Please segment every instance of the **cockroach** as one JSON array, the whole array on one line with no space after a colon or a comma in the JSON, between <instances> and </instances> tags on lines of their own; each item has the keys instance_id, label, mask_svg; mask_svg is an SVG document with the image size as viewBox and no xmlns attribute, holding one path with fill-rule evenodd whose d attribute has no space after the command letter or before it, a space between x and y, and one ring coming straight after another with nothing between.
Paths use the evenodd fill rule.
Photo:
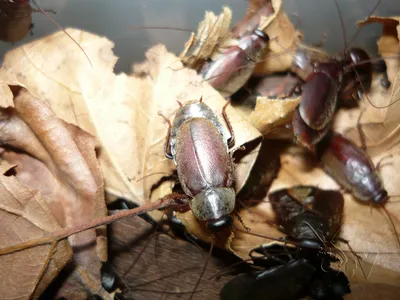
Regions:
<instances>
[{"instance_id":1,"label":"cockroach","mask_svg":"<svg viewBox=\"0 0 400 300\"><path fill-rule=\"evenodd\" d=\"M389 217L392 226L397 240L400 247L400 242L396 228L391 219L389 214L384 205L388 202L389 198L388 193L384 187L382 180L376 168L366 152L351 141L338 133L330 132L317 146L316 150L317 156L322 163L325 172L329 175L354 196L358 200L364 203L369 203L381 207Z\"/></svg>"},{"instance_id":2,"label":"cockroach","mask_svg":"<svg viewBox=\"0 0 400 300\"><path fill-rule=\"evenodd\" d=\"M330 132L321 142L317 147L317 154L323 165L325 171L341 185L348 190L359 200L365 202L369 202L377 204L384 204L388 199L388 194L384 187L381 179L374 165L366 153L362 149L346 138L338 133Z\"/></svg>"},{"instance_id":3,"label":"cockroach","mask_svg":"<svg viewBox=\"0 0 400 300\"><path fill-rule=\"evenodd\" d=\"M83 53L87 59L91 66L92 65L90 59L84 50L78 42L60 25L48 14L51 13L55 14L54 10L50 10L41 8L35 0L20 0L8 1L0 2L0 18L2 10L6 13L6 18L10 18L7 14L7 10L13 14L14 14L11 19L14 24L16 18L18 22L18 29L12 28L12 36L10 37L8 33L0 32L0 39L5 40L11 42L15 42L20 40L25 37L28 32L32 30L33 26L31 14L34 12L39 12L43 14L54 24L70 38L79 48ZM30 2L37 7L37 9L33 9L30 4ZM3 38L2 35L7 35ZM6 20L8 23L10 20ZM11 26L15 28L15 25Z\"/></svg>"},{"instance_id":4,"label":"cockroach","mask_svg":"<svg viewBox=\"0 0 400 300\"><path fill-rule=\"evenodd\" d=\"M225 285L221 292L221 299L257 299L268 294L268 299L297 299L308 296L314 299L342 299L344 295L350 293L349 282L345 274L330 267L330 263L340 261L337 257L327 251L330 247L326 241L334 238L340 228L342 221L344 200L339 191L327 191L308 186L297 186L289 189L284 189L273 192L269 196L274 211L276 215L276 223L282 232L288 235L286 241L296 246L291 246L275 243L260 246L250 251L249 255L255 266L252 272L239 275ZM260 271L260 267L265 270Z\"/></svg>"},{"instance_id":5,"label":"cockroach","mask_svg":"<svg viewBox=\"0 0 400 300\"><path fill-rule=\"evenodd\" d=\"M225 110L229 102L224 106L222 114L232 136L228 137L217 115L200 99L200 101L191 101L181 106L176 113L172 126L170 121L160 113L168 123L169 128L165 145L165 154L167 158L174 160L177 168L178 177L184 192L192 198L189 203L192 211L198 220L205 221L208 229L215 232L231 225L233 220L230 215L234 209L236 194L233 186L234 180L234 165L228 150L234 143L234 134Z\"/></svg>"},{"instance_id":6,"label":"cockroach","mask_svg":"<svg viewBox=\"0 0 400 300\"><path fill-rule=\"evenodd\" d=\"M306 79L302 87L302 98L292 124L296 139L306 147L311 148L322 139L329 130L334 114L337 108L338 99L344 103L360 99L362 94L368 92L371 86L372 78L373 66L367 53L363 50L359 48L348 48L346 41L342 16L337 1L334 0L340 18L345 46L343 52L340 56L329 59L320 55L315 55L316 60L308 63L304 53L307 49L302 49L295 54L294 61L294 70L301 70L299 75ZM382 0L379 0L370 14L371 15ZM305 125L309 127L309 130L303 129ZM317 60L321 57L321 61Z\"/></svg>"},{"instance_id":7,"label":"cockroach","mask_svg":"<svg viewBox=\"0 0 400 300\"><path fill-rule=\"evenodd\" d=\"M206 62L200 72L201 76L213 87L221 93L225 97L230 96L240 89L249 79L256 65L263 57L270 37L258 28L252 33L245 36L239 40L238 45L227 49L223 52L221 57L215 61Z\"/></svg>"}]
</instances>

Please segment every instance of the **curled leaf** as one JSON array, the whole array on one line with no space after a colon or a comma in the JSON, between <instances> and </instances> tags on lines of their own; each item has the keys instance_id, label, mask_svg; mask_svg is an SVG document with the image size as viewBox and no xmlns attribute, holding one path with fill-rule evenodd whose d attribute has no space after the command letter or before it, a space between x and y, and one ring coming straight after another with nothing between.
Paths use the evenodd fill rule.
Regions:
<instances>
[{"instance_id":1,"label":"curled leaf","mask_svg":"<svg viewBox=\"0 0 400 300\"><path fill-rule=\"evenodd\" d=\"M102 178L94 151L96 141L88 134L56 117L48 105L44 102L34 97L25 89L21 89L13 99L14 108L1 109L1 136L7 141L1 158L8 163L14 165L15 178L12 183L17 190L14 194L6 193L10 197L27 201L32 198L32 204L40 202L43 210L33 210L34 217L44 219L51 232L60 228L71 227L86 223L91 219L106 215ZM78 290L84 291L83 287L94 293L101 292L100 270L102 261L107 260L107 247L104 229L100 228L85 231L68 238L69 242L74 252L74 260L78 271L79 266L84 266L84 274L72 273L71 280L80 279ZM47 285L62 268L66 261L55 271L51 269L42 270L43 274L37 274L37 281L47 277ZM47 264L57 258L58 252L54 252L54 245L38 247L48 251ZM34 253L37 247L13 254L6 255L5 257L27 252L28 258L30 252ZM2 200L5 210L9 209L7 196ZM30 191L30 196L22 194L23 190ZM34 234L26 236L26 240L34 238ZM41 292L47 286L41 286ZM89 282L85 277L90 278Z\"/></svg>"},{"instance_id":2,"label":"curled leaf","mask_svg":"<svg viewBox=\"0 0 400 300\"><path fill-rule=\"evenodd\" d=\"M217 47L221 47L224 43L224 40L229 40L231 35L229 31L229 28L232 16L231 10L227 7L223 7L223 10L220 15L216 16L213 12L208 11L205 13L204 20L199 24L195 38L191 37L185 46L184 50L180 56L181 61L187 66L195 69L201 65L206 59L210 58L215 51Z\"/></svg>"}]
</instances>

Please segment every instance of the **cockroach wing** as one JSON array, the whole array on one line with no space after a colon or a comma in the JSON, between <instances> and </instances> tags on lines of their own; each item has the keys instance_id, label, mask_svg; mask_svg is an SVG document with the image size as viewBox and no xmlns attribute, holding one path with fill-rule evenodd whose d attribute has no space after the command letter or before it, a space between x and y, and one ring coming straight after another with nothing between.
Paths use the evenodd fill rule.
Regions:
<instances>
[{"instance_id":1,"label":"cockroach wing","mask_svg":"<svg viewBox=\"0 0 400 300\"><path fill-rule=\"evenodd\" d=\"M177 134L175 147L176 153L177 172L183 189L189 196L194 196L206 189L212 187L231 187L233 183L233 163L229 153L221 135L215 126L208 120L204 118L193 118L182 124Z\"/></svg>"},{"instance_id":2,"label":"cockroach wing","mask_svg":"<svg viewBox=\"0 0 400 300\"><path fill-rule=\"evenodd\" d=\"M362 201L370 201L376 198L382 191L383 187L382 182L372 162L364 151L352 142L339 134L332 134L324 139L319 146L318 149L319 156L324 166L325 173L327 173L345 188L352 192L353 195L358 199Z\"/></svg>"},{"instance_id":3,"label":"cockroach wing","mask_svg":"<svg viewBox=\"0 0 400 300\"><path fill-rule=\"evenodd\" d=\"M305 123L311 128L315 130L320 130L327 126L333 117L336 108L337 96L339 90L339 86L335 80L323 72L316 72L307 77L306 82L303 86L302 97L299 108L300 114Z\"/></svg>"}]
</instances>

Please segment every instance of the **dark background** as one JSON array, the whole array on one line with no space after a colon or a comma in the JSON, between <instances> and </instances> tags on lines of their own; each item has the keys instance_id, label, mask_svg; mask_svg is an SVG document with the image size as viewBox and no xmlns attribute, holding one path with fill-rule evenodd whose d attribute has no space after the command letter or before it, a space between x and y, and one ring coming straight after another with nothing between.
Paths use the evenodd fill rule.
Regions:
<instances>
[{"instance_id":1,"label":"dark background","mask_svg":"<svg viewBox=\"0 0 400 300\"><path fill-rule=\"evenodd\" d=\"M75 27L101 35L106 36L115 43L114 53L120 58L116 66L116 72L130 72L132 63L144 60L144 52L153 45L159 43L164 43L171 52L180 53L184 44L189 37L189 33L169 30L141 30L128 28L131 26L170 26L182 28L196 29L198 24L203 18L205 10L211 10L218 14L224 4L228 6L233 10L233 22L242 18L247 8L247 0L200 0L194 1L182 0L48 0L36 0L43 8L52 9L58 13L52 17L64 27ZM333 0L284 0L284 8L291 19L304 33L306 42L317 43L321 40L323 33L327 33L327 39L324 48L332 54L343 49L343 39L339 16ZM356 30L355 22L366 17L377 2L376 0L337 0L340 5L345 25L345 30L349 40ZM28 36L13 45L0 41L0 62L6 52L12 48L47 35L58 30L45 16L39 13L33 13L34 36ZM370 25L364 29L353 44L364 48L372 55L376 55L376 41L381 31L380 25ZM374 15L391 16L400 15L400 9L399 0L383 0Z\"/></svg>"}]
</instances>

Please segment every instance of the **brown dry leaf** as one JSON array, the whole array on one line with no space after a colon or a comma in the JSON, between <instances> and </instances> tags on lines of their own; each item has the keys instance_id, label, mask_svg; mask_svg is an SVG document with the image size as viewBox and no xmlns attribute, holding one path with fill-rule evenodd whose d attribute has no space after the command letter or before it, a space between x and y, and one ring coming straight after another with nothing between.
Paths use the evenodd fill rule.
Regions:
<instances>
[{"instance_id":1,"label":"brown dry leaf","mask_svg":"<svg viewBox=\"0 0 400 300\"><path fill-rule=\"evenodd\" d=\"M2 153L2 159L9 164L14 165L15 177L4 177L3 182L7 182L7 188L16 192L3 191L2 204L4 210L24 217L29 220L44 219L37 226L48 231L55 231L60 228L72 227L86 223L90 220L106 215L103 186L103 182L95 154L95 139L74 126L66 123L62 120L57 118L45 102L34 97L24 89L19 92L13 88L18 94L13 100L14 108L1 109L1 136L7 143ZM107 260L107 243L104 228L89 230L67 238L74 252L74 262L82 271L82 275L90 277L90 283L76 273L72 273L71 277L79 278L81 282L78 288L86 296L85 289L106 296L101 290L100 270L102 261ZM37 275L36 281L47 279L40 286L40 293L62 269L70 253L54 252L50 244L3 256L12 259L14 255L28 258L38 251L48 251L40 254L46 261L51 263L51 268L41 270ZM24 234L23 240L33 239L44 234L32 229L26 224L21 224L32 231L32 237L27 230ZM1 265L10 270L14 269L11 261L7 264ZM21 207L15 207L16 200L22 202ZM22 214L24 206L32 210ZM8 218L8 222L14 222L16 218ZM2 240L3 243L8 244L8 240ZM64 259L60 262L59 254ZM63 241L60 246L66 247ZM41 210L35 206L42 206ZM16 208L22 212L14 211ZM12 149L18 149L17 153ZM15 243L20 239L14 239ZM12 277L6 279L12 281Z\"/></svg>"},{"instance_id":2,"label":"brown dry leaf","mask_svg":"<svg viewBox=\"0 0 400 300\"><path fill-rule=\"evenodd\" d=\"M186 44L184 50L180 56L181 61L187 66L191 68L196 68L215 52L216 47L221 47L226 43L225 40L231 40L231 33L229 32L229 28L232 17L232 11L227 7L223 7L221 14L217 16L212 12L208 11L205 13L204 20L199 24L196 35L193 39L193 35Z\"/></svg>"},{"instance_id":3,"label":"brown dry leaf","mask_svg":"<svg viewBox=\"0 0 400 300\"><path fill-rule=\"evenodd\" d=\"M296 30L294 26L290 21L282 7L282 0L265 0L263 1L258 0L254 1L249 1L249 10L255 11L257 6L259 10L270 1L275 12L271 15L266 17L262 17L260 21L260 27L271 39L269 43L269 51L266 51L266 56L262 61L258 63L253 73L255 75L264 75L289 70L293 62L293 53L297 45L301 38L300 32Z\"/></svg>"},{"instance_id":4,"label":"brown dry leaf","mask_svg":"<svg viewBox=\"0 0 400 300\"><path fill-rule=\"evenodd\" d=\"M35 190L30 189L21 183L16 177L2 175L12 167L7 162L2 161L0 167L1 171L0 182L0 216L1 222L0 247L6 247L32 239L42 237L61 228L52 214L49 206L43 197ZM0 256L0 292L3 299L25 299L32 298L37 299L38 297L63 268L66 263L72 258L72 250L66 241L62 241L56 245L44 245L7 255ZM23 274L20 270L24 270Z\"/></svg>"}]
</instances>

